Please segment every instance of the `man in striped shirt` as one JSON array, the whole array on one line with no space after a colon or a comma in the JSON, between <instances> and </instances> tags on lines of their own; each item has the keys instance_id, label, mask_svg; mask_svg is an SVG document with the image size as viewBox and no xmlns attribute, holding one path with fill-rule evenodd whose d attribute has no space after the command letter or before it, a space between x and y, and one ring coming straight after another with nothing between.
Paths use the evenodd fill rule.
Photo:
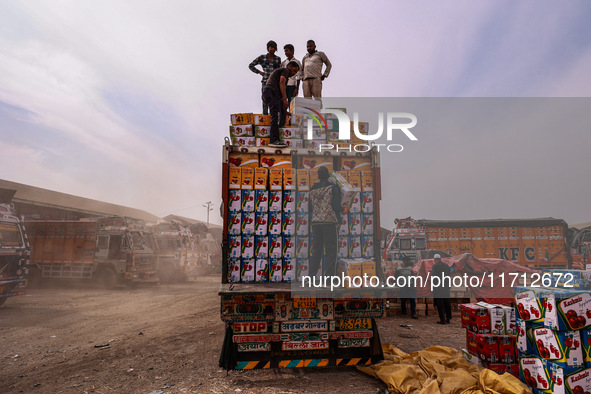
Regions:
<instances>
[{"instance_id":1,"label":"man in striped shirt","mask_svg":"<svg viewBox=\"0 0 591 394\"><path fill-rule=\"evenodd\" d=\"M256 58L249 64L249 68L253 73L258 74L262 76L262 87L261 92L265 87L268 79L273 71L281 67L281 57L274 55L277 49L277 45L275 41L272 40L267 43L267 47L268 53L261 55ZM263 100L263 114L268 116L268 106ZM261 65L263 72L254 66Z\"/></svg>"}]
</instances>

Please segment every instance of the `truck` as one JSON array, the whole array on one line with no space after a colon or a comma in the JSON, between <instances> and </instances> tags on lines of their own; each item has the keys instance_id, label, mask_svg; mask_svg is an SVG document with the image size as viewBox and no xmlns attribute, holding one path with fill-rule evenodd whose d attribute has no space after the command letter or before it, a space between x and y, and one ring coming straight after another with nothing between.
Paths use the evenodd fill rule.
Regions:
<instances>
[{"instance_id":1,"label":"truck","mask_svg":"<svg viewBox=\"0 0 591 394\"><path fill-rule=\"evenodd\" d=\"M420 251L435 250L451 255L470 253L479 258L497 258L507 260L531 268L563 269L570 268L572 263L566 240L567 226L565 220L552 218L472 220L418 220L409 217L395 220L395 227L386 242L383 258L389 261L401 259L405 255L414 258Z\"/></svg>"},{"instance_id":2,"label":"truck","mask_svg":"<svg viewBox=\"0 0 591 394\"><path fill-rule=\"evenodd\" d=\"M28 272L29 259L30 255L30 248L26 233L22 223L18 217L11 201L15 191L3 189L0 193L0 307L11 297L25 294L25 289Z\"/></svg>"},{"instance_id":3,"label":"truck","mask_svg":"<svg viewBox=\"0 0 591 394\"><path fill-rule=\"evenodd\" d=\"M570 245L570 250L573 262L573 267L578 269L585 270L590 263L591 265L591 227L586 227L577 231Z\"/></svg>"},{"instance_id":4,"label":"truck","mask_svg":"<svg viewBox=\"0 0 591 394\"><path fill-rule=\"evenodd\" d=\"M379 203L381 196L379 153L374 148L364 153L327 151L320 154L317 150L300 148L276 149L264 146L236 146L226 139L222 155L223 238L222 247L222 284L219 292L221 320L225 323L226 333L220 359L220 367L241 370L259 369L365 365L375 363L383 359L376 319L384 316L385 300L371 293L349 294L345 291L337 296L332 294L302 295L291 287L309 273L309 260L313 238L310 227L309 189L316 181L318 167L324 166L347 179L359 191L349 214L343 215L343 221L339 226L339 262L351 258L360 258L369 264L369 270L380 272L379 242ZM361 199L365 200L364 213L361 208Z\"/></svg>"},{"instance_id":5,"label":"truck","mask_svg":"<svg viewBox=\"0 0 591 394\"><path fill-rule=\"evenodd\" d=\"M158 274L160 281L164 282L185 281L189 278L193 278L197 277L200 263L200 250L197 237L192 232L189 227L173 220L172 221L159 223L152 227L158 245L159 255L159 261Z\"/></svg>"},{"instance_id":6,"label":"truck","mask_svg":"<svg viewBox=\"0 0 591 394\"><path fill-rule=\"evenodd\" d=\"M78 220L31 220L24 223L28 232L31 249L31 256L29 274L32 286L38 285L48 279L81 279L97 281L106 288L111 288L121 283L129 284L136 282L158 282L157 270L158 266L158 251L154 235L141 220L124 217L106 217Z\"/></svg>"}]
</instances>

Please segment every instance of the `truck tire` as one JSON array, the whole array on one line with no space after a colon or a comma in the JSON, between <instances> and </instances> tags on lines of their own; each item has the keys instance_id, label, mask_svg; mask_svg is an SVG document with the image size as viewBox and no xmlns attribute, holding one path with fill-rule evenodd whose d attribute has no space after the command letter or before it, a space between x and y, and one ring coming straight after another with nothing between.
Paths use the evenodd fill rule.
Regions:
<instances>
[{"instance_id":1,"label":"truck tire","mask_svg":"<svg viewBox=\"0 0 591 394\"><path fill-rule=\"evenodd\" d=\"M41 288L43 279L42 278L42 273L40 268L36 266L29 267L27 282L27 288Z\"/></svg>"},{"instance_id":2,"label":"truck tire","mask_svg":"<svg viewBox=\"0 0 591 394\"><path fill-rule=\"evenodd\" d=\"M110 290L114 288L118 283L118 278L116 272L111 268L106 268L101 270L97 274L97 279L99 284L102 288Z\"/></svg>"}]
</instances>

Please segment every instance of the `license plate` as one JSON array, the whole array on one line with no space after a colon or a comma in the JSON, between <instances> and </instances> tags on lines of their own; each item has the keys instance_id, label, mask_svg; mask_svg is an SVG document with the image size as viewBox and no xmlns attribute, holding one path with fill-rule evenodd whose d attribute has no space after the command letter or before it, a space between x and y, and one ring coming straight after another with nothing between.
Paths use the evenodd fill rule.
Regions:
<instances>
[{"instance_id":1,"label":"license plate","mask_svg":"<svg viewBox=\"0 0 591 394\"><path fill-rule=\"evenodd\" d=\"M293 303L293 307L297 309L304 308L315 308L316 306L316 298L314 297L311 297L307 298L294 298Z\"/></svg>"},{"instance_id":2,"label":"license plate","mask_svg":"<svg viewBox=\"0 0 591 394\"><path fill-rule=\"evenodd\" d=\"M367 329L371 329L371 319L365 319L359 318L361 319L350 319L338 320L338 325L340 330L346 330Z\"/></svg>"}]
</instances>

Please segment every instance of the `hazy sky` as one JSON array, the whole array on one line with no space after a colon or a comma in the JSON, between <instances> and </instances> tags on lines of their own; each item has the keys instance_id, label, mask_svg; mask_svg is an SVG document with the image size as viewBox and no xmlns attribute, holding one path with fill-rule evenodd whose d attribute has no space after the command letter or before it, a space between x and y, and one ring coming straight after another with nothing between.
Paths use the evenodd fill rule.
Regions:
<instances>
[{"instance_id":1,"label":"hazy sky","mask_svg":"<svg viewBox=\"0 0 591 394\"><path fill-rule=\"evenodd\" d=\"M277 41L282 59L284 43L293 43L299 60L305 53L305 42L313 38L334 64L322 94L337 97L588 97L591 92L591 4L587 1L551 2L527 1L368 1L287 2L269 1L78 1L0 1L0 178L44 188L141 209L160 216L171 214L206 220L205 201L215 203L210 221L220 223L218 212L220 200L221 146L228 131L229 113L260 112L260 78L247 69L250 62L265 51L269 39ZM573 223L591 221L589 169L590 132L581 129L521 134L518 128L498 135L464 127L444 136L424 132L414 146L386 160L381 224L388 228L394 217L412 216L431 219L505 218L555 216Z\"/></svg>"}]
</instances>

